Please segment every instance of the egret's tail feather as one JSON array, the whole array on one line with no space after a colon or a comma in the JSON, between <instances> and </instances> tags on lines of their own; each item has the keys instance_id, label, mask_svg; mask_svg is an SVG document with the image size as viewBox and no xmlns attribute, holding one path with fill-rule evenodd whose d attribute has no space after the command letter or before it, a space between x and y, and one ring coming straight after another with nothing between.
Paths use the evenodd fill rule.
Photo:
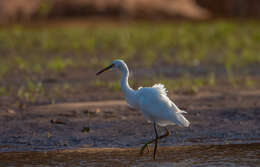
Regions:
<instances>
[{"instance_id":1,"label":"egret's tail feather","mask_svg":"<svg viewBox=\"0 0 260 167\"><path fill-rule=\"evenodd\" d=\"M187 112L183 110L179 110L179 111L176 112L178 113L182 113L187 114Z\"/></svg>"},{"instance_id":2,"label":"egret's tail feather","mask_svg":"<svg viewBox=\"0 0 260 167\"><path fill-rule=\"evenodd\" d=\"M178 123L176 123L180 126L187 127L189 127L190 123L182 114L182 113L186 113L186 112L182 110L181 109L179 113L178 111L176 115L177 117Z\"/></svg>"}]
</instances>

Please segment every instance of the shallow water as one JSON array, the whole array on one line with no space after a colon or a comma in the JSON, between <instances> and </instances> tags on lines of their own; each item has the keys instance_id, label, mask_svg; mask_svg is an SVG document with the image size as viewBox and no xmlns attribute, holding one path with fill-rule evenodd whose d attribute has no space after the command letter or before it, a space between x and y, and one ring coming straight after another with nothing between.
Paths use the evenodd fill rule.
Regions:
<instances>
[{"instance_id":1,"label":"shallow water","mask_svg":"<svg viewBox=\"0 0 260 167\"><path fill-rule=\"evenodd\" d=\"M229 166L233 167L238 166L248 167L260 166L260 143L255 143L251 144L239 144L217 145L187 146L182 146L160 147L159 149L158 156L156 161L152 160L152 153L146 153L142 156L138 155L139 148L86 148L80 149L39 152L26 151L24 152L6 152L0 154L0 166L37 166L42 167L55 166L59 167L64 166L82 167L83 166L131 166L135 167L152 166L163 166L167 167L184 166Z\"/></svg>"}]
</instances>

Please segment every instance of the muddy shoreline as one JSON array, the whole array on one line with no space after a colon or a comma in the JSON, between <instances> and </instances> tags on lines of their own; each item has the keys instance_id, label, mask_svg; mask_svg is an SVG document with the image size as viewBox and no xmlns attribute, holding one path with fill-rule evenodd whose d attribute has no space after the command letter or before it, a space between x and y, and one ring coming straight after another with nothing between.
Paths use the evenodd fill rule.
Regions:
<instances>
[{"instance_id":1,"label":"muddy shoreline","mask_svg":"<svg viewBox=\"0 0 260 167\"><path fill-rule=\"evenodd\" d=\"M154 136L152 125L146 122L139 111L130 109L123 100L118 100L114 101L107 101L74 103L70 103L42 106L33 106L23 111L15 111L5 110L1 112L0 119L1 124L0 129L1 136L0 141L0 152L13 151L31 151L36 150L40 151L58 149L81 148L91 148L114 147L118 148L139 147ZM180 108L184 109L189 113L185 116L191 121L191 128L182 128L175 126L168 127L173 134L166 139L160 141L160 146L193 145L246 143L260 143L260 127L259 123L260 119L259 110L260 112L259 90L252 91L242 91L238 92L232 91L213 92L203 91L195 95L169 95ZM159 132L164 133L162 128ZM174 136L176 132L178 137Z\"/></svg>"},{"instance_id":2,"label":"muddy shoreline","mask_svg":"<svg viewBox=\"0 0 260 167\"><path fill-rule=\"evenodd\" d=\"M256 166L260 164L259 157L259 153L260 145L256 143L257 144L229 144L220 146L218 145L196 146L188 146L160 147L158 154L157 160L153 161L151 157L151 152L147 153L142 156L138 154L139 148L89 148L84 149L80 148L71 150L61 150L42 152L33 152L29 151L25 152L16 152L0 153L0 165L7 166L17 166L21 165L32 166L38 165L43 166L98 166L145 166L149 165L154 166L224 166L228 165L231 166Z\"/></svg>"}]
</instances>

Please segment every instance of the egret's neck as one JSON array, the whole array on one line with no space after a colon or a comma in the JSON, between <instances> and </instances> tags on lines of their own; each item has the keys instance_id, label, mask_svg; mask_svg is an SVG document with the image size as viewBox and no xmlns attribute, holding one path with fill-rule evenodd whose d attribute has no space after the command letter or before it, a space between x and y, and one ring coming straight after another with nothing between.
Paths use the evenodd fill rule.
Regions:
<instances>
[{"instance_id":1,"label":"egret's neck","mask_svg":"<svg viewBox=\"0 0 260 167\"><path fill-rule=\"evenodd\" d=\"M124 94L126 100L129 105L135 108L137 107L136 91L135 91L129 86L128 79L129 75L129 71L126 65L121 68L122 75L120 81L121 88Z\"/></svg>"},{"instance_id":2,"label":"egret's neck","mask_svg":"<svg viewBox=\"0 0 260 167\"><path fill-rule=\"evenodd\" d=\"M129 86L128 80L129 76L129 71L126 65L125 67L124 67L121 69L122 73L121 80L120 78L120 83L123 93L126 95L130 93L132 93L130 92L134 90Z\"/></svg>"}]
</instances>

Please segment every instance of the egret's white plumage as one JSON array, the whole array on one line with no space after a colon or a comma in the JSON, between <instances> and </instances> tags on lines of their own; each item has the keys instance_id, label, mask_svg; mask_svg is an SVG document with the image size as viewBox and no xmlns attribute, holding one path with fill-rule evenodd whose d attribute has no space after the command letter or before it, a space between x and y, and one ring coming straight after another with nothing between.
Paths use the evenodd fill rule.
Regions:
<instances>
[{"instance_id":1,"label":"egret's white plumage","mask_svg":"<svg viewBox=\"0 0 260 167\"><path fill-rule=\"evenodd\" d=\"M188 127L190 123L189 122L182 114L187 112L181 110L167 97L167 93L165 88L164 85L160 84L156 84L152 87L147 87L139 89L137 94L139 95L138 100L139 98L139 108L146 119L150 122L154 122L161 126L174 125L176 124L180 126L187 127Z\"/></svg>"},{"instance_id":2,"label":"egret's white plumage","mask_svg":"<svg viewBox=\"0 0 260 167\"><path fill-rule=\"evenodd\" d=\"M161 84L156 84L152 87L141 87L137 90L133 90L128 83L129 71L127 65L121 60L114 60L111 65L102 70L97 73L97 75L111 68L115 68L121 70L122 74L120 81L121 88L124 94L126 100L130 107L137 109L139 109L148 122L153 122L155 131L156 137L155 139L147 143L143 146L141 150L141 154L148 144L155 141L154 156L155 160L155 156L157 147L157 143L159 139L169 136L169 133L166 127L166 134L162 135L163 136L158 136L156 128L156 124L164 127L168 125L174 125L176 124L182 127L188 127L190 123L182 114L186 112L178 108L168 97L166 88Z\"/></svg>"},{"instance_id":3,"label":"egret's white plumage","mask_svg":"<svg viewBox=\"0 0 260 167\"><path fill-rule=\"evenodd\" d=\"M176 124L183 127L188 127L190 123L182 114L187 112L179 109L167 96L167 91L163 84L156 84L152 87L141 87L137 90L133 90L128 83L129 71L127 65L121 60L114 60L109 68L117 68L122 72L122 76L120 82L122 90L124 94L126 100L130 107L140 110L147 121L156 123L161 126L174 125Z\"/></svg>"}]
</instances>

